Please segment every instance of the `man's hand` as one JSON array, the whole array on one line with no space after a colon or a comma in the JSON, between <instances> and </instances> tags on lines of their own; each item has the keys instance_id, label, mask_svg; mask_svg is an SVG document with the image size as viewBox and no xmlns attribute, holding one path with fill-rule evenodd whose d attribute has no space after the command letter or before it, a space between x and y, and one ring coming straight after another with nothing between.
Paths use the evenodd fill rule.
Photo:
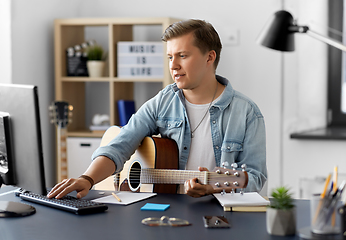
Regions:
<instances>
[{"instance_id":1,"label":"man's hand","mask_svg":"<svg viewBox=\"0 0 346 240\"><path fill-rule=\"evenodd\" d=\"M192 178L194 179L188 180L186 181L184 185L185 193L190 196L195 197L200 197L211 194L215 191L211 185L207 185L201 184L199 183L197 178ZM204 167L198 167L199 171L208 171L208 169Z\"/></svg>"},{"instance_id":2,"label":"man's hand","mask_svg":"<svg viewBox=\"0 0 346 240\"><path fill-rule=\"evenodd\" d=\"M47 196L48 198L52 198L54 197L59 199L71 192L73 191L77 191L77 198L81 198L85 196L86 196L89 191L90 187L90 183L88 180L81 178L73 179L75 178L69 178L71 179L66 179L59 183L54 186Z\"/></svg>"},{"instance_id":3,"label":"man's hand","mask_svg":"<svg viewBox=\"0 0 346 240\"><path fill-rule=\"evenodd\" d=\"M55 185L52 190L48 193L47 198L61 198L67 194L76 190L77 194L77 198L81 198L87 195L92 183L86 179L81 177L76 179L72 178L63 180L63 181ZM93 183L97 183L101 181L111 175L116 169L114 162L110 159L104 156L99 156L93 160L89 167L83 175L89 176L93 181Z\"/></svg>"}]
</instances>

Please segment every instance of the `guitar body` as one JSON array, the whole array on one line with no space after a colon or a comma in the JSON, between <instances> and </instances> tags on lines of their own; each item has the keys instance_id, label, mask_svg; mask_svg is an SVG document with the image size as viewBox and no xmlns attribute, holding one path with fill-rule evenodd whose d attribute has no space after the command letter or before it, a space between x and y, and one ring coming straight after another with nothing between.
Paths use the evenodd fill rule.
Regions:
<instances>
[{"instance_id":1,"label":"guitar body","mask_svg":"<svg viewBox=\"0 0 346 240\"><path fill-rule=\"evenodd\" d=\"M138 182L138 174L139 169L149 168L160 169L178 169L178 149L176 144L173 140L156 137L145 137L136 151L129 160L125 162L123 169L118 176L116 176L118 183L114 183L119 186L121 191L129 190L132 191L166 193L176 193L177 189L177 184L142 184ZM113 126L107 130L102 139L101 146L105 146L116 136L120 133L121 127Z\"/></svg>"},{"instance_id":2,"label":"guitar body","mask_svg":"<svg viewBox=\"0 0 346 240\"><path fill-rule=\"evenodd\" d=\"M115 190L140 192L176 193L177 189L177 184L184 184L185 181L196 177L201 184L210 184L215 190L215 192L228 191L232 192L237 188L246 188L248 181L248 175L245 169L245 165L242 166L242 170L236 170L237 166L232 166L233 170L229 169L217 167L212 172L204 171L178 170L178 149L176 143L172 140L164 138L154 137L145 137L141 144L129 160L125 162L123 169L120 173L116 174L113 181ZM119 127L113 126L106 130L101 141L101 146L105 146L122 131ZM94 189L105 190L109 188L100 188L99 183ZM103 182L107 182L108 186L112 185L108 183L112 177L100 183L105 185Z\"/></svg>"}]
</instances>

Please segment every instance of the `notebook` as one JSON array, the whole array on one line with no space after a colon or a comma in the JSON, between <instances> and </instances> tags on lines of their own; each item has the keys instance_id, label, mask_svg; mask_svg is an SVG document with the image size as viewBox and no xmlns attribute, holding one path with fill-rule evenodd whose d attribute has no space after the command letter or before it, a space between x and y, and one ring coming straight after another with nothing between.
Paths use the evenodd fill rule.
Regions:
<instances>
[{"instance_id":1,"label":"notebook","mask_svg":"<svg viewBox=\"0 0 346 240\"><path fill-rule=\"evenodd\" d=\"M247 211L244 209L248 208L249 211L265 211L264 207L270 204L270 201L266 199L261 196L256 192L249 192L244 194L236 193L232 194L230 193L220 194L222 193L213 194L224 208L225 211L231 211L233 207L233 209L238 208L242 211ZM255 207L259 207L257 208L255 210Z\"/></svg>"}]
</instances>

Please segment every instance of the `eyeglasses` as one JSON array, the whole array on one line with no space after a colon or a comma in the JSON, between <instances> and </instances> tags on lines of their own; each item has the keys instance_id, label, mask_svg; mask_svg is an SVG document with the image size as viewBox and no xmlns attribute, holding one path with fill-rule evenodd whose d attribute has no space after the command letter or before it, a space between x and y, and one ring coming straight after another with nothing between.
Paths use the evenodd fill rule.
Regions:
<instances>
[{"instance_id":1,"label":"eyeglasses","mask_svg":"<svg viewBox=\"0 0 346 240\"><path fill-rule=\"evenodd\" d=\"M162 216L161 218L157 218L153 217L146 218L142 220L142 224L144 224L150 226L169 226L176 227L192 225L186 220L185 220L177 218L170 218L167 216Z\"/></svg>"}]
</instances>

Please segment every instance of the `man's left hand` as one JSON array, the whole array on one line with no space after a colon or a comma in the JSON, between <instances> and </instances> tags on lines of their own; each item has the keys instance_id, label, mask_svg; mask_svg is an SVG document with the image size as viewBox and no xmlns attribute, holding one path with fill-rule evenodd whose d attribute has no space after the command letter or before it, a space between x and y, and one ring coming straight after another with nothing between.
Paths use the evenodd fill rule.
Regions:
<instances>
[{"instance_id":1,"label":"man's left hand","mask_svg":"<svg viewBox=\"0 0 346 240\"><path fill-rule=\"evenodd\" d=\"M188 180L186 181L184 185L185 193L190 196L195 197L200 197L211 194L214 192L213 188L211 185L207 185L201 184L199 183L197 178L192 178L194 179ZM208 171L208 169L204 167L199 167L199 171Z\"/></svg>"}]
</instances>

